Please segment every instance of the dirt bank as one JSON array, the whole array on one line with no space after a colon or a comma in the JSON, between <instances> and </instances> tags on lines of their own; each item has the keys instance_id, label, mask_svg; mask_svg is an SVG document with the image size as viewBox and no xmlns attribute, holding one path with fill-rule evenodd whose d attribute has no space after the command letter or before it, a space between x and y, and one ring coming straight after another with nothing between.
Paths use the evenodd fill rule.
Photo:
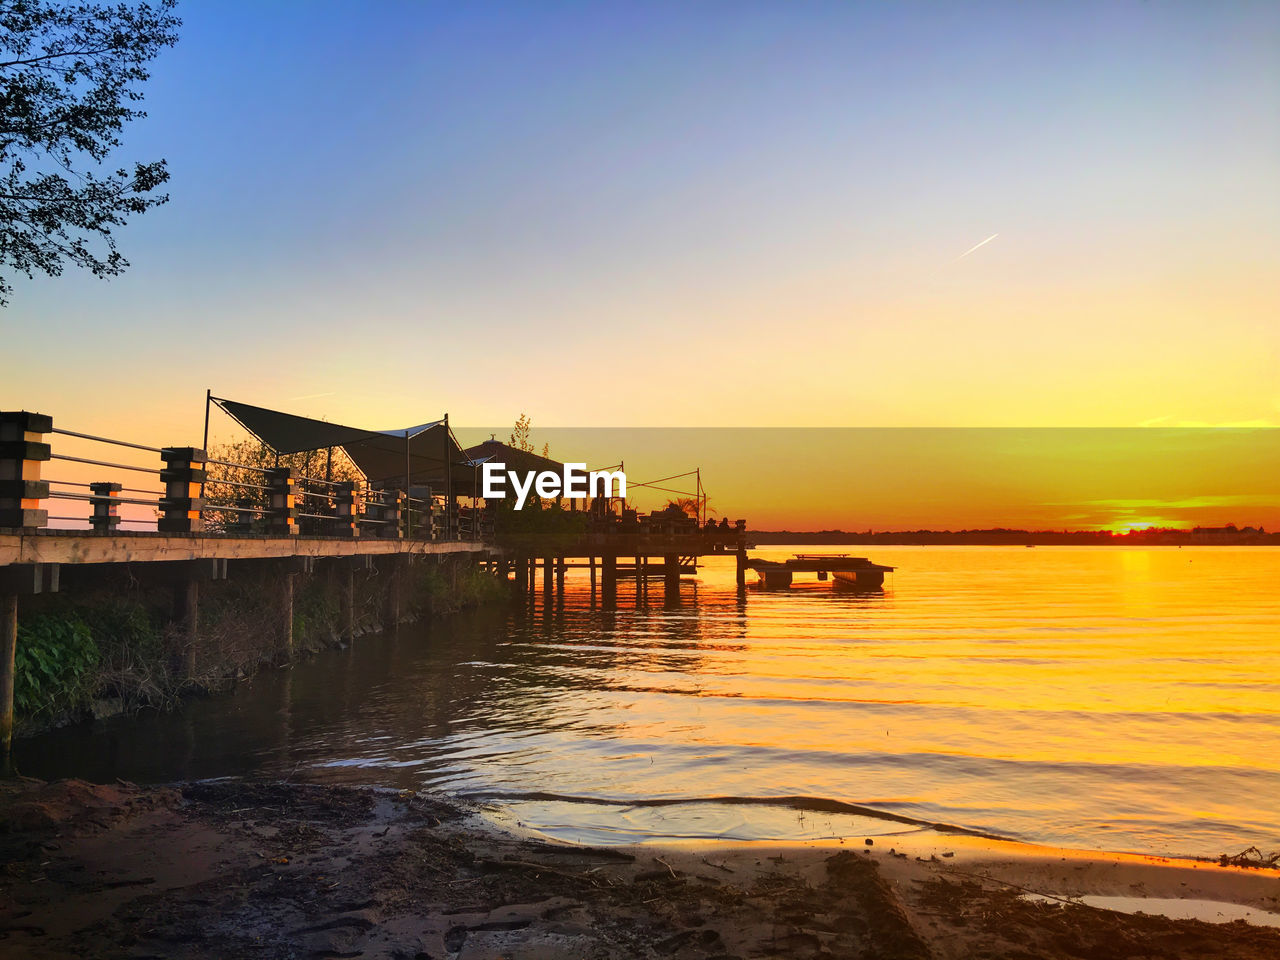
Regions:
<instances>
[{"instance_id":1,"label":"dirt bank","mask_svg":"<svg viewBox=\"0 0 1280 960\"><path fill-rule=\"evenodd\" d=\"M1131 858L1074 858L1039 852L997 857L986 847L889 852L887 841L847 848L571 847L501 833L461 806L434 796L277 783L226 781L165 788L16 781L0 785L0 953L7 958L326 958L690 958L807 957L944 958L1280 958L1280 929L1128 915L1075 904L1028 902L1022 889L1071 894L1141 885L1267 906L1280 891L1276 871L1245 871ZM1050 889L1074 879L1080 890Z\"/></svg>"}]
</instances>

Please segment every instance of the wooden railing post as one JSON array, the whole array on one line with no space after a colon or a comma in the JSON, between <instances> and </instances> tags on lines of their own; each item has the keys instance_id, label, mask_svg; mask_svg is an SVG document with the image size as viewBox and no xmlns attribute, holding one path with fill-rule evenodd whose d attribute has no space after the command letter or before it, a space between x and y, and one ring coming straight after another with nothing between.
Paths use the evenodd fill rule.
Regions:
<instances>
[{"instance_id":1,"label":"wooden railing post","mask_svg":"<svg viewBox=\"0 0 1280 960\"><path fill-rule=\"evenodd\" d=\"M51 448L43 439L52 429L52 417L25 411L0 411L0 527L31 528L47 526L48 511L40 503L49 496L49 482L40 479L41 464L50 459Z\"/></svg>"},{"instance_id":2,"label":"wooden railing post","mask_svg":"<svg viewBox=\"0 0 1280 960\"><path fill-rule=\"evenodd\" d=\"M92 495L91 503L92 511L90 523L93 530L101 532L110 532L116 529L120 523L119 510L119 496L123 484L111 482L96 482L90 484Z\"/></svg>"},{"instance_id":3,"label":"wooden railing post","mask_svg":"<svg viewBox=\"0 0 1280 960\"><path fill-rule=\"evenodd\" d=\"M401 523L403 500L403 494L395 490L383 490L378 492L378 501L376 505L380 524L377 529L378 536L386 538L401 538L403 534Z\"/></svg>"},{"instance_id":4,"label":"wooden railing post","mask_svg":"<svg viewBox=\"0 0 1280 960\"><path fill-rule=\"evenodd\" d=\"M294 468L278 467L267 471L268 495L269 499L268 524L270 532L277 535L293 536L299 534L297 500L296 474Z\"/></svg>"},{"instance_id":5,"label":"wooden railing post","mask_svg":"<svg viewBox=\"0 0 1280 960\"><path fill-rule=\"evenodd\" d=\"M334 494L335 518L333 526L334 530L334 535L346 537L358 537L360 533L358 521L358 505L356 484L351 481L337 483Z\"/></svg>"},{"instance_id":6,"label":"wooden railing post","mask_svg":"<svg viewBox=\"0 0 1280 960\"><path fill-rule=\"evenodd\" d=\"M204 532L204 501L202 490L206 477L206 453L203 449L184 447L168 447L162 449L161 456L165 466L159 473L166 491L159 504L163 514L158 521L158 530L165 532L188 533Z\"/></svg>"}]
</instances>

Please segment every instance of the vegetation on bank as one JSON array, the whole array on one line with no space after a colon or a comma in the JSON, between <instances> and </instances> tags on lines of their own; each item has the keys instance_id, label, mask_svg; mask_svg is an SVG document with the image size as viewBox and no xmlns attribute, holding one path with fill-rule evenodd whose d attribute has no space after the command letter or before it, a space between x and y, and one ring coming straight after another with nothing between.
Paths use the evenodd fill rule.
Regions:
<instances>
[{"instance_id":1,"label":"vegetation on bank","mask_svg":"<svg viewBox=\"0 0 1280 960\"><path fill-rule=\"evenodd\" d=\"M280 604L285 573L200 583L198 628L191 648L183 625L174 622L173 585L162 583L145 584L125 577L89 590L31 597L20 617L15 676L15 708L20 733L28 733L91 715L103 715L148 707L171 708L184 696L220 690L268 665L288 661ZM503 602L510 596L500 581L470 565L418 563L412 566L401 597L401 619L412 620L451 614L466 608ZM343 643L338 583L322 572L294 580L292 657L296 659ZM381 630L390 579L373 572L355 577L355 635Z\"/></svg>"},{"instance_id":2,"label":"vegetation on bank","mask_svg":"<svg viewBox=\"0 0 1280 960\"><path fill-rule=\"evenodd\" d=\"M532 497L523 509L517 511L510 500L496 501L493 506L495 539L502 546L514 548L536 545L540 551L555 553L557 547L568 547L578 542L588 529L589 517L585 512L565 509L561 503Z\"/></svg>"}]
</instances>

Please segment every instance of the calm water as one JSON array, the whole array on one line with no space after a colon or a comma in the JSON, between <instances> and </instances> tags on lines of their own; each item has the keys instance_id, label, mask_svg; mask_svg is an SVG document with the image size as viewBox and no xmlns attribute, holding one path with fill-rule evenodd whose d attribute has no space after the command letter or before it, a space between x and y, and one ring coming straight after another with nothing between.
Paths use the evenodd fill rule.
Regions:
<instances>
[{"instance_id":1,"label":"calm water","mask_svg":"<svg viewBox=\"0 0 1280 960\"><path fill-rule=\"evenodd\" d=\"M23 742L18 757L23 773L153 781L253 773L450 791L497 801L513 818L557 836L599 842L691 836L799 838L908 832L921 820L1020 839L1081 847L1211 856L1252 845L1280 849L1280 550L1268 548L847 548L899 567L881 594L855 595L809 579L783 592L734 591L732 559L712 559L683 587L681 608L664 610L660 580L640 608L624 582L615 613L593 609L585 575L572 576L563 604L489 613L361 641L294 668L266 673L227 696L190 704L180 714L113 720ZM778 547L756 553L783 559L796 551Z\"/></svg>"}]
</instances>

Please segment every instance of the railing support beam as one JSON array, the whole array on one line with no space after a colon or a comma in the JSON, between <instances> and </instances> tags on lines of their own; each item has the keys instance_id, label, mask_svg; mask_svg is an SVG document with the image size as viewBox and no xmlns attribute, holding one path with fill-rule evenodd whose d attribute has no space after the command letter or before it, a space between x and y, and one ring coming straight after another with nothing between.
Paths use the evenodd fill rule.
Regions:
<instances>
[{"instance_id":1,"label":"railing support beam","mask_svg":"<svg viewBox=\"0 0 1280 960\"><path fill-rule=\"evenodd\" d=\"M90 520L91 528L96 531L110 532L116 529L120 522L118 501L123 484L111 482L96 482L89 485L93 496L91 501L92 513Z\"/></svg>"},{"instance_id":2,"label":"railing support beam","mask_svg":"<svg viewBox=\"0 0 1280 960\"><path fill-rule=\"evenodd\" d=\"M299 533L297 502L296 474L293 468L272 468L267 473L267 483L269 487L269 526L272 533L279 535L294 536Z\"/></svg>"},{"instance_id":3,"label":"railing support beam","mask_svg":"<svg viewBox=\"0 0 1280 960\"><path fill-rule=\"evenodd\" d=\"M164 466L160 472L160 479L165 485L166 493L158 502L163 514L158 521L158 529L163 532L192 533L204 531L204 500L202 492L206 476L207 454L203 449L184 447L168 447L162 449L161 456Z\"/></svg>"},{"instance_id":4,"label":"railing support beam","mask_svg":"<svg viewBox=\"0 0 1280 960\"><path fill-rule=\"evenodd\" d=\"M0 411L0 527L17 528L35 528L47 526L48 511L40 505L49 495L49 483L40 477L41 464L51 458L51 447L43 438L52 431L52 418L46 415L24 411Z\"/></svg>"}]
</instances>

